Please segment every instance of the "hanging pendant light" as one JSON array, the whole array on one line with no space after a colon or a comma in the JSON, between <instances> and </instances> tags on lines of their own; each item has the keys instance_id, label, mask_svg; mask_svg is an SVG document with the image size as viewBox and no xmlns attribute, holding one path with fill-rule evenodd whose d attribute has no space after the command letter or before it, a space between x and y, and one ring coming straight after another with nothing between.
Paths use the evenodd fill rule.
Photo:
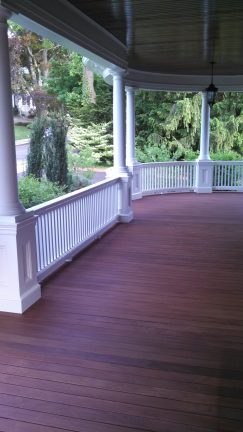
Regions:
<instances>
[{"instance_id":1,"label":"hanging pendant light","mask_svg":"<svg viewBox=\"0 0 243 432\"><path fill-rule=\"evenodd\" d=\"M212 61L211 63L212 67L211 80L211 84L205 89L207 96L207 101L210 107L212 107L213 106L215 102L216 96L218 89L213 83L213 72L214 62Z\"/></svg>"}]
</instances>

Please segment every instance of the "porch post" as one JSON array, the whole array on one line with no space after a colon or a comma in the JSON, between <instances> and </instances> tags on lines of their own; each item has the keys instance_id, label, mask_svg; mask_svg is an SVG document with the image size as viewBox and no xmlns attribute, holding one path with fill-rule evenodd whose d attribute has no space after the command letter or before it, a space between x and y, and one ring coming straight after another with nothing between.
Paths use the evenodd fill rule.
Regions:
<instances>
[{"instance_id":1,"label":"porch post","mask_svg":"<svg viewBox=\"0 0 243 432\"><path fill-rule=\"evenodd\" d=\"M7 20L10 16L7 10L0 5L0 62L1 66L0 71L0 92L1 96L0 103L0 215L16 215L23 214L25 211L18 198L15 145L12 108L12 98L10 76L9 53L8 47L7 24Z\"/></svg>"},{"instance_id":2,"label":"porch post","mask_svg":"<svg viewBox=\"0 0 243 432\"><path fill-rule=\"evenodd\" d=\"M195 188L195 192L202 193L208 193L212 192L213 180L213 164L210 157L209 150L210 124L210 106L208 105L206 92L202 92L201 122L200 152L199 157L196 162L196 173Z\"/></svg>"},{"instance_id":3,"label":"porch post","mask_svg":"<svg viewBox=\"0 0 243 432\"><path fill-rule=\"evenodd\" d=\"M137 163L135 156L135 94L134 89L135 88L126 86L125 88L126 94L126 163L129 168L135 166L133 165Z\"/></svg>"},{"instance_id":4,"label":"porch post","mask_svg":"<svg viewBox=\"0 0 243 432\"><path fill-rule=\"evenodd\" d=\"M137 199L142 198L141 187L141 173L139 164L136 159L135 152L135 90L133 87L125 86L126 96L126 163L130 172L133 176L132 181L132 199Z\"/></svg>"},{"instance_id":5,"label":"porch post","mask_svg":"<svg viewBox=\"0 0 243 432\"><path fill-rule=\"evenodd\" d=\"M114 154L114 162L113 173L121 178L119 197L120 203L120 220L123 222L131 222L133 215L131 208L131 175L126 165L126 150L125 105L125 87L123 73L116 71L113 74L113 132Z\"/></svg>"},{"instance_id":6,"label":"porch post","mask_svg":"<svg viewBox=\"0 0 243 432\"><path fill-rule=\"evenodd\" d=\"M127 173L126 161L125 154L125 103L124 82L123 73L117 72L113 74L113 131L114 153L114 168L116 172L121 173Z\"/></svg>"},{"instance_id":7,"label":"porch post","mask_svg":"<svg viewBox=\"0 0 243 432\"><path fill-rule=\"evenodd\" d=\"M8 48L7 21L11 14L8 10L0 5L0 62L1 66L0 71L0 130L0 311L21 313L37 300L40 298L40 288L37 282L35 233L35 219L33 215L26 212L19 200L18 193L14 129L12 111L12 101L10 71L9 52Z\"/></svg>"}]
</instances>

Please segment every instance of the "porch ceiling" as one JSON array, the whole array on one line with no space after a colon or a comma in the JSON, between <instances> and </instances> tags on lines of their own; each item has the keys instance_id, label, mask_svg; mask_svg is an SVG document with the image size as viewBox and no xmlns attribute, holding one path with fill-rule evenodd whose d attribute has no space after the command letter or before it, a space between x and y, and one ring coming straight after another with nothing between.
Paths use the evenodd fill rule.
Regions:
<instances>
[{"instance_id":1,"label":"porch ceiling","mask_svg":"<svg viewBox=\"0 0 243 432\"><path fill-rule=\"evenodd\" d=\"M173 0L123 0L88 0L44 0L40 2L36 0L2 0L2 4L16 12L15 18L22 15L72 42L98 57L91 57L95 62L102 58L107 62L126 70L127 84L147 88L177 90L202 90L209 84L211 77L211 61L215 61L215 83L221 91L234 90L243 91L243 0ZM82 54L90 57L86 52ZM102 65L107 67L107 63Z\"/></svg>"},{"instance_id":2,"label":"porch ceiling","mask_svg":"<svg viewBox=\"0 0 243 432\"><path fill-rule=\"evenodd\" d=\"M130 1L112 0L91 0L87 1L77 0L69 0L72 4L106 29L122 42L127 48L129 67L140 70L167 74L209 74L211 68L209 64L213 59L216 63L215 72L219 75L241 75L243 70L243 0L220 0L216 1L194 0L136 0Z\"/></svg>"}]
</instances>

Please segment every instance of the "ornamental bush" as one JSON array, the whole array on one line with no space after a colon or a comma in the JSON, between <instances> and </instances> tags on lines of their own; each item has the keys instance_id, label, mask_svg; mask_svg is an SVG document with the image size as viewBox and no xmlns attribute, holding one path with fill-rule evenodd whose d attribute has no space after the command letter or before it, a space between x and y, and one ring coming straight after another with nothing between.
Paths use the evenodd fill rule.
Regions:
<instances>
[{"instance_id":1,"label":"ornamental bush","mask_svg":"<svg viewBox=\"0 0 243 432\"><path fill-rule=\"evenodd\" d=\"M57 184L50 181L46 179L38 179L32 176L27 176L19 179L18 186L19 184L19 196L21 201L25 208L29 208L31 207L53 199L66 193L65 187L62 187Z\"/></svg>"}]
</instances>

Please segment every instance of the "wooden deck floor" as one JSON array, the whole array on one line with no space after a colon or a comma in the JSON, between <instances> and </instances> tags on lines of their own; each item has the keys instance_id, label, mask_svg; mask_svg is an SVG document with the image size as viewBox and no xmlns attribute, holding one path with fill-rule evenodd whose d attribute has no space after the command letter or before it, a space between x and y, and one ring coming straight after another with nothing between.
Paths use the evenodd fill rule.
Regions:
<instances>
[{"instance_id":1,"label":"wooden deck floor","mask_svg":"<svg viewBox=\"0 0 243 432\"><path fill-rule=\"evenodd\" d=\"M134 203L135 219L130 225L119 225L44 285L42 300L22 316L0 314L0 431L5 432L132 432L145 431L168 432L243 432L243 194L219 193L210 195L185 194L150 197Z\"/></svg>"}]
</instances>

